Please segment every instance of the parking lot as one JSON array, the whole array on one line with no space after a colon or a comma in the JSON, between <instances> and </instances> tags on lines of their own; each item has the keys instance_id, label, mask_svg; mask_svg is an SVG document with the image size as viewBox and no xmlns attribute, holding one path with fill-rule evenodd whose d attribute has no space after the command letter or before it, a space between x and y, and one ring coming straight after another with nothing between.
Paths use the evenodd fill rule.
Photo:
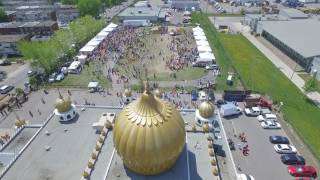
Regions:
<instances>
[{"instance_id":1,"label":"parking lot","mask_svg":"<svg viewBox=\"0 0 320 180\"><path fill-rule=\"evenodd\" d=\"M257 117L248 117L243 114L238 117L227 119L222 119L228 137L232 139L234 142L236 149L235 151L232 151L235 162L238 169L238 173L244 173L251 174L255 179L262 180L268 180L272 179L287 180L293 179L287 170L287 166L282 163L280 159L280 154L276 153L274 149L274 144L269 143L269 136L274 135L286 136L282 129L263 129L257 119ZM241 150L238 148L247 144L249 148L249 152L247 156L244 156ZM247 143L242 143L237 136L244 132L246 136Z\"/></svg>"}]
</instances>

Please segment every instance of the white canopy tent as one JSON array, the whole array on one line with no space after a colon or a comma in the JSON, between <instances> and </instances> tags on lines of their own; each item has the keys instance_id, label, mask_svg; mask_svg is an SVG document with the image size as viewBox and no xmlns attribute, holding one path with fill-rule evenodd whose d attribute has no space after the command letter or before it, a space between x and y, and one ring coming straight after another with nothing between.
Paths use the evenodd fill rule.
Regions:
<instances>
[{"instance_id":1,"label":"white canopy tent","mask_svg":"<svg viewBox=\"0 0 320 180\"><path fill-rule=\"evenodd\" d=\"M193 34L195 36L205 36L205 33L202 31L194 31Z\"/></svg>"},{"instance_id":2,"label":"white canopy tent","mask_svg":"<svg viewBox=\"0 0 320 180\"><path fill-rule=\"evenodd\" d=\"M207 40L206 36L198 35L200 36L194 36L194 37L196 41L201 40Z\"/></svg>"},{"instance_id":3,"label":"white canopy tent","mask_svg":"<svg viewBox=\"0 0 320 180\"><path fill-rule=\"evenodd\" d=\"M107 27L116 28L118 25L111 22Z\"/></svg>"},{"instance_id":4,"label":"white canopy tent","mask_svg":"<svg viewBox=\"0 0 320 180\"><path fill-rule=\"evenodd\" d=\"M203 29L201 27L197 26L198 27L193 28L193 32L203 32Z\"/></svg>"},{"instance_id":5,"label":"white canopy tent","mask_svg":"<svg viewBox=\"0 0 320 180\"><path fill-rule=\"evenodd\" d=\"M86 45L91 46L97 47L101 42L101 40L100 40L93 39L89 41Z\"/></svg>"},{"instance_id":6,"label":"white canopy tent","mask_svg":"<svg viewBox=\"0 0 320 180\"><path fill-rule=\"evenodd\" d=\"M90 46L86 45L82 48L81 48L79 52L82 54L86 54L85 55L92 53L96 47L94 46Z\"/></svg>"},{"instance_id":7,"label":"white canopy tent","mask_svg":"<svg viewBox=\"0 0 320 180\"><path fill-rule=\"evenodd\" d=\"M103 37L107 37L107 36L109 33L110 32L102 31L98 33L97 36Z\"/></svg>"},{"instance_id":8,"label":"white canopy tent","mask_svg":"<svg viewBox=\"0 0 320 180\"><path fill-rule=\"evenodd\" d=\"M199 53L199 57L197 61L211 61L215 60L215 57L213 53L209 52L205 52L203 53Z\"/></svg>"},{"instance_id":9,"label":"white canopy tent","mask_svg":"<svg viewBox=\"0 0 320 180\"><path fill-rule=\"evenodd\" d=\"M197 40L196 42L197 46L209 46L209 44L207 40Z\"/></svg>"},{"instance_id":10,"label":"white canopy tent","mask_svg":"<svg viewBox=\"0 0 320 180\"><path fill-rule=\"evenodd\" d=\"M212 52L212 50L210 46L197 46L198 51L199 53L206 52Z\"/></svg>"}]
</instances>

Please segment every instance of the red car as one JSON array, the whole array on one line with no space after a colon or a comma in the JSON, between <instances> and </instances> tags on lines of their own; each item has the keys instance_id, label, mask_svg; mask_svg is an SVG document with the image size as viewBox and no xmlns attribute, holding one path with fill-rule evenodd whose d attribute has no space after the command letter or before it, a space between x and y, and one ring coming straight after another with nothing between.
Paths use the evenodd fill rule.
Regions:
<instances>
[{"instance_id":1,"label":"red car","mask_svg":"<svg viewBox=\"0 0 320 180\"><path fill-rule=\"evenodd\" d=\"M316 180L314 178L308 177L299 177L295 178L295 180Z\"/></svg>"},{"instance_id":2,"label":"red car","mask_svg":"<svg viewBox=\"0 0 320 180\"><path fill-rule=\"evenodd\" d=\"M302 177L317 177L317 173L315 168L313 166L297 165L289 165L288 168L289 173L293 176Z\"/></svg>"}]
</instances>

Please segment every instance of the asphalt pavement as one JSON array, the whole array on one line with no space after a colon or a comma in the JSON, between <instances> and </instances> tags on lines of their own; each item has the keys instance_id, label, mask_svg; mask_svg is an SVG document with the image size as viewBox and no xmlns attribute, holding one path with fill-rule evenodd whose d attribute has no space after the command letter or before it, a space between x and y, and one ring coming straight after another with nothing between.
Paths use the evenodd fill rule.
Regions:
<instances>
[{"instance_id":1,"label":"asphalt pavement","mask_svg":"<svg viewBox=\"0 0 320 180\"><path fill-rule=\"evenodd\" d=\"M234 141L236 148L236 150L232 152L237 168L239 167L238 173L244 173L251 174L255 179L262 180L278 179L281 180L289 180L293 179L287 170L287 166L282 163L280 159L280 154L276 153L274 149L274 144L269 143L269 136L276 135L287 136L282 129L263 129L258 121L256 117L248 117L243 115L234 118L227 119L223 119L224 126L228 137ZM239 146L249 145L249 156L244 156L239 148ZM238 139L237 134L244 132L247 139L247 143L243 143Z\"/></svg>"},{"instance_id":2,"label":"asphalt pavement","mask_svg":"<svg viewBox=\"0 0 320 180\"><path fill-rule=\"evenodd\" d=\"M12 69L8 66L2 67L6 69L7 69L7 78L0 82L1 85L14 85L12 86L23 88L26 81L28 81L28 78L27 73L30 69L29 63L25 63L24 65L19 66L15 69L16 68L12 68ZM12 64L11 66L13 66Z\"/></svg>"}]
</instances>

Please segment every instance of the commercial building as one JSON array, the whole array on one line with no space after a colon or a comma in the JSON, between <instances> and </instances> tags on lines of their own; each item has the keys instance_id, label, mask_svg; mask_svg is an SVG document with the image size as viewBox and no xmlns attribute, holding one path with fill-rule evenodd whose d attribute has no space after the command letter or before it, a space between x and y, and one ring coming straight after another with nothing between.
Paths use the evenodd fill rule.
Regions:
<instances>
[{"instance_id":1,"label":"commercial building","mask_svg":"<svg viewBox=\"0 0 320 180\"><path fill-rule=\"evenodd\" d=\"M245 18L244 23L250 27L252 31L260 35L266 39L297 63L304 68L307 72L311 71L313 65L313 61L319 57L320 57L320 22L318 18L313 18L295 9L282 9L279 14L265 15L247 15Z\"/></svg>"},{"instance_id":2,"label":"commercial building","mask_svg":"<svg viewBox=\"0 0 320 180\"><path fill-rule=\"evenodd\" d=\"M16 8L16 20L20 22L41 21L45 21L50 20L55 21L57 20L55 7L50 5L46 5L44 6L20 6Z\"/></svg>"},{"instance_id":3,"label":"commercial building","mask_svg":"<svg viewBox=\"0 0 320 180\"><path fill-rule=\"evenodd\" d=\"M57 4L57 9L56 13L57 19L59 26L65 26L69 24L72 21L78 18L79 18L80 14L76 7L77 6L71 5L67 5Z\"/></svg>"},{"instance_id":4,"label":"commercial building","mask_svg":"<svg viewBox=\"0 0 320 180\"><path fill-rule=\"evenodd\" d=\"M21 34L17 35L0 35L0 56L7 55L19 55L19 52L17 48L17 42L24 39L28 39L29 36L26 34Z\"/></svg>"},{"instance_id":5,"label":"commercial building","mask_svg":"<svg viewBox=\"0 0 320 180\"><path fill-rule=\"evenodd\" d=\"M195 10L200 10L200 1L198 0L172 0L171 5L171 7L176 9L183 10L190 10L188 11Z\"/></svg>"},{"instance_id":6,"label":"commercial building","mask_svg":"<svg viewBox=\"0 0 320 180\"><path fill-rule=\"evenodd\" d=\"M144 7L130 7L126 9L118 15L121 21L128 21L132 20L135 21L139 20L151 22L155 22L159 20L159 15L163 14L164 13L160 13L160 8Z\"/></svg>"},{"instance_id":7,"label":"commercial building","mask_svg":"<svg viewBox=\"0 0 320 180\"><path fill-rule=\"evenodd\" d=\"M315 57L320 57L320 21L312 19L305 19L307 20L285 21L267 21L261 22L261 35L275 46L277 47L287 55L294 60L300 65L308 72L311 70L312 61L313 61Z\"/></svg>"},{"instance_id":8,"label":"commercial building","mask_svg":"<svg viewBox=\"0 0 320 180\"><path fill-rule=\"evenodd\" d=\"M58 28L57 22L53 21L44 21L42 22L36 21L32 22L16 22L0 23L0 34L6 35L11 34L21 34L40 35L52 35Z\"/></svg>"}]
</instances>

